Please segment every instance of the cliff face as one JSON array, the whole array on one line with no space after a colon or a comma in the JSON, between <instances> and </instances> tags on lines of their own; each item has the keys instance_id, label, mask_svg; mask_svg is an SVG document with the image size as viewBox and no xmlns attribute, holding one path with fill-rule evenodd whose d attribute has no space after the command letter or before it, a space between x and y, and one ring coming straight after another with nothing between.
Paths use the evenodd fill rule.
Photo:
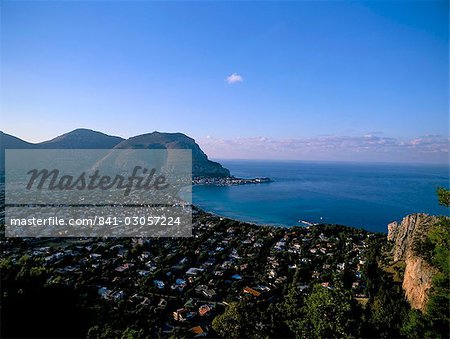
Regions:
<instances>
[{"instance_id":1,"label":"cliff face","mask_svg":"<svg viewBox=\"0 0 450 339\"><path fill-rule=\"evenodd\" d=\"M392 254L395 262L401 261L405 261L405 271L402 286L406 297L412 308L424 310L428 300L429 292L432 286L432 278L436 271L428 262L414 252L414 244L425 237L430 227L437 221L436 217L431 216L424 214L413 214L405 217L400 224L394 222L388 225L388 240L393 241L394 245Z\"/></svg>"}]
</instances>

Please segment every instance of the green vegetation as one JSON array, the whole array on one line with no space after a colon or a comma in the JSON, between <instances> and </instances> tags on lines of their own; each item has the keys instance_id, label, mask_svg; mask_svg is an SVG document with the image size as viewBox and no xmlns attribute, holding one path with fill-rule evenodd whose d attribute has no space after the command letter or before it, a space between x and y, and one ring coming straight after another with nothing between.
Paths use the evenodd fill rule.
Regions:
<instances>
[{"instance_id":1,"label":"green vegetation","mask_svg":"<svg viewBox=\"0 0 450 339\"><path fill-rule=\"evenodd\" d=\"M443 206L448 207L450 206L450 190L442 187L440 187L437 189L438 201L439 199L439 204Z\"/></svg>"},{"instance_id":2,"label":"green vegetation","mask_svg":"<svg viewBox=\"0 0 450 339\"><path fill-rule=\"evenodd\" d=\"M244 333L245 325L243 321L242 311L240 308L238 303L232 302L226 309L224 313L218 316L213 320L212 325L217 334L223 337L238 338L243 337Z\"/></svg>"},{"instance_id":3,"label":"green vegetation","mask_svg":"<svg viewBox=\"0 0 450 339\"><path fill-rule=\"evenodd\" d=\"M355 316L357 316L358 310L356 303L353 299L350 291L340 288L331 290L320 285L315 285L311 293L305 300L305 304L302 310L302 317L290 322L290 327L293 331L296 337L319 338L340 338L357 336L359 331Z\"/></svg>"},{"instance_id":4,"label":"green vegetation","mask_svg":"<svg viewBox=\"0 0 450 339\"><path fill-rule=\"evenodd\" d=\"M385 338L444 338L449 336L450 218L441 216L413 248L437 270L425 312L410 309L401 287L405 262L391 263L392 244L387 242L385 234L372 234L362 230L334 225L318 225L308 228L279 228L251 226L197 212L196 237L175 239L123 239L99 240L93 239L71 243L54 241L51 245L39 239L36 243L15 239L4 243L0 266L2 290L2 331L7 336L35 337L42 336L65 337L68 333L78 337L101 338L173 338L194 337L193 329L204 331L208 337L253 338L358 338L378 337ZM196 290L203 285L215 291L215 296L209 297ZM193 276L186 273L190 267L202 267L203 271ZM439 202L445 205L448 192L439 189ZM178 279L185 280L183 291L172 288ZM199 306L212 306L208 313L200 315ZM154 283L156 279L165 282L165 288L157 288ZM174 313L183 312L184 320L174 319ZM104 297L98 293L102 288L110 291Z\"/></svg>"}]
</instances>

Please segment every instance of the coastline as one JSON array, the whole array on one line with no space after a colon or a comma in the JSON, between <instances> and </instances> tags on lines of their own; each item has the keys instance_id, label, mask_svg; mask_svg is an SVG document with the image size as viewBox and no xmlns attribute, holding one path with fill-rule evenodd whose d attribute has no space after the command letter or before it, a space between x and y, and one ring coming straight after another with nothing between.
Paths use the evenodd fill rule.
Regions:
<instances>
[{"instance_id":1,"label":"coastline","mask_svg":"<svg viewBox=\"0 0 450 339\"><path fill-rule=\"evenodd\" d=\"M294 226L279 225L273 224L266 224L260 223L241 220L234 218L218 214L214 212L208 211L201 207L197 205L192 204L193 209L193 213L195 209L195 211L204 213L213 217L219 218L223 220L229 220L234 222L246 224L259 227L277 227L281 228L296 227Z\"/></svg>"},{"instance_id":2,"label":"coastline","mask_svg":"<svg viewBox=\"0 0 450 339\"><path fill-rule=\"evenodd\" d=\"M419 211L433 215L438 215L446 213L445 209L436 203L435 187L448 185L448 171L446 167L438 166L412 166L405 164L372 167L365 163L347 164L325 164L313 162L281 162L277 161L267 162L230 160L222 163L238 178L254 178L258 176L269 177L275 181L267 185L249 185L222 187L210 185L194 185L193 190L193 202L205 209L226 217L257 223L288 227L299 224L299 219L314 223L333 223L370 230L376 232L386 232L386 225L394 221L399 222L404 216ZM389 185L383 185L388 180Z\"/></svg>"},{"instance_id":3,"label":"coastline","mask_svg":"<svg viewBox=\"0 0 450 339\"><path fill-rule=\"evenodd\" d=\"M217 218L221 221L229 221L241 224L258 228L271 228L287 230L289 229L294 230L297 228L309 230L315 227L338 227L336 228L344 227L348 229L367 232L369 234L383 234L383 235L388 233L388 226L386 225L386 232L377 232L368 230L362 227L357 227L348 225L327 223L312 223L309 225L304 224L294 225L282 225L262 223L240 220L236 218L232 217L225 216L214 212L208 211L201 207L197 205L192 204L193 210L193 215L200 212L207 216Z\"/></svg>"}]
</instances>

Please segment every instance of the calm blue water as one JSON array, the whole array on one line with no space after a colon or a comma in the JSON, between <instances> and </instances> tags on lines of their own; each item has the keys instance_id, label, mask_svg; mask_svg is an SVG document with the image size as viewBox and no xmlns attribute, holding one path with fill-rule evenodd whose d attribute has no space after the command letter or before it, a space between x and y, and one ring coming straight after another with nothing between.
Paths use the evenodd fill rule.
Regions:
<instances>
[{"instance_id":1,"label":"calm blue water","mask_svg":"<svg viewBox=\"0 0 450 339\"><path fill-rule=\"evenodd\" d=\"M230 170L234 176L246 178L257 177L269 177L276 181L272 183L226 187L195 186L193 190L193 202L207 211L244 221L285 226L299 225L299 220L339 224L364 228L371 231L387 232L387 223L404 218L408 213L423 212L434 214L448 214L448 209L438 205L435 191L438 186L449 187L449 167L444 165L364 164L340 163L286 162L237 160L221 160L220 163Z\"/></svg>"}]
</instances>

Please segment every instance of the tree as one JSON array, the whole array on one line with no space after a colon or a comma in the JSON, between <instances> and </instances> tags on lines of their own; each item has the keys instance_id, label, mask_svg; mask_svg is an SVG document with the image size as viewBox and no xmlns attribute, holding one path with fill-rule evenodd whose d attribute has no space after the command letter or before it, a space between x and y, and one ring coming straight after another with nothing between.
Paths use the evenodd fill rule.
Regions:
<instances>
[{"instance_id":1,"label":"tree","mask_svg":"<svg viewBox=\"0 0 450 339\"><path fill-rule=\"evenodd\" d=\"M428 241L432 244L433 248L431 261L433 266L437 268L439 272L434 275L432 282L432 287L428 303L426 309L426 318L429 320L431 329L431 336L438 337L444 337L448 336L448 331L450 324L450 317L448 309L450 302L449 292L450 280L450 218L443 216L433 227L428 233Z\"/></svg>"},{"instance_id":2,"label":"tree","mask_svg":"<svg viewBox=\"0 0 450 339\"><path fill-rule=\"evenodd\" d=\"M234 338L238 338L243 337L244 327L243 319L238 306L238 302L232 302L226 309L224 313L215 317L212 323L212 326L216 333L222 337Z\"/></svg>"},{"instance_id":3,"label":"tree","mask_svg":"<svg viewBox=\"0 0 450 339\"><path fill-rule=\"evenodd\" d=\"M96 325L94 326L93 326L89 329L87 334L87 338L106 338L104 339L111 338L116 338L118 337L118 333L112 327L108 325L104 326L100 326Z\"/></svg>"},{"instance_id":4,"label":"tree","mask_svg":"<svg viewBox=\"0 0 450 339\"><path fill-rule=\"evenodd\" d=\"M142 338L144 334L142 329L138 330L131 328L128 327L122 332L121 339L138 339Z\"/></svg>"},{"instance_id":5,"label":"tree","mask_svg":"<svg viewBox=\"0 0 450 339\"><path fill-rule=\"evenodd\" d=\"M303 297L299 289L300 279L300 270L296 269L293 279L292 283L289 285L288 290L283 303L280 304L280 310L282 314L283 318L285 322L288 326L291 331L295 333L296 331L298 319L302 317Z\"/></svg>"},{"instance_id":6,"label":"tree","mask_svg":"<svg viewBox=\"0 0 450 339\"><path fill-rule=\"evenodd\" d=\"M292 329L297 337L322 338L339 338L357 336L359 331L356 319L358 312L354 303L350 292L340 288L333 290L325 288L320 285L315 285L311 294L305 300L305 305L303 308L303 316L290 323Z\"/></svg>"},{"instance_id":7,"label":"tree","mask_svg":"<svg viewBox=\"0 0 450 339\"><path fill-rule=\"evenodd\" d=\"M424 316L421 312L417 310L411 309L408 314L408 317L404 323L401 329L401 334L408 338L415 339L420 339L425 338L425 334L426 322L427 322Z\"/></svg>"},{"instance_id":8,"label":"tree","mask_svg":"<svg viewBox=\"0 0 450 339\"><path fill-rule=\"evenodd\" d=\"M439 187L437 190L438 200L440 205L447 207L450 207L450 190L443 187Z\"/></svg>"},{"instance_id":9,"label":"tree","mask_svg":"<svg viewBox=\"0 0 450 339\"><path fill-rule=\"evenodd\" d=\"M398 337L401 325L407 313L408 305L404 299L403 294L399 286L393 285L391 287L389 282L385 282L385 284L381 286L374 298L370 311L371 311L371 322L378 332L381 337Z\"/></svg>"}]
</instances>

